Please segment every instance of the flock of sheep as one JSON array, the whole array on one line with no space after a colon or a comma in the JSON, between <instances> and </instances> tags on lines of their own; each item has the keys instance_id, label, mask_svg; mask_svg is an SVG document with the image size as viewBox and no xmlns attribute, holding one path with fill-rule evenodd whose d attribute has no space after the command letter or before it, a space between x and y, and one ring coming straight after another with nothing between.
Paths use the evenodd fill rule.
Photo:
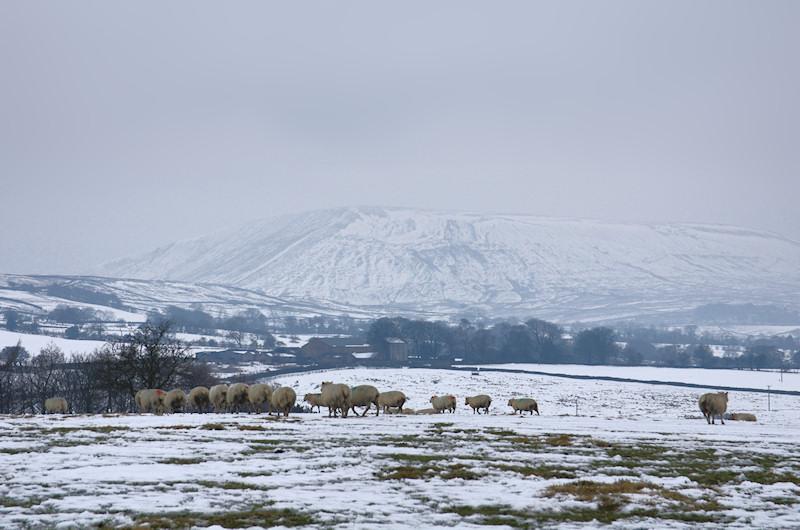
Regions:
<instances>
[{"instance_id":1,"label":"flock of sheep","mask_svg":"<svg viewBox=\"0 0 800 530\"><path fill-rule=\"evenodd\" d=\"M253 384L236 383L231 385L220 384L209 388L201 386L193 388L187 395L181 388L166 392L159 389L142 389L135 394L135 404L140 413L150 412L157 414L180 412L250 412L261 413L265 405L269 414L274 410L287 416L296 403L297 395L291 387L281 387L274 389L269 384ZM322 382L320 393L308 393L303 398L313 408L328 407L329 417L347 417L351 410L358 416L357 407L366 407L360 415L364 417L374 404L377 416L382 408L385 413L426 414L441 413L445 411L456 412L456 397L451 395L430 397L431 408L415 411L403 407L407 399L402 391L379 392L373 385L361 385L353 387L342 383ZM539 413L537 402L530 398L510 399L508 403L515 412ZM484 394L466 398L465 405L471 406L475 414L482 410L488 415L491 398ZM60 396L45 401L45 413L68 413L67 401Z\"/></svg>"},{"instance_id":2,"label":"flock of sheep","mask_svg":"<svg viewBox=\"0 0 800 530\"><path fill-rule=\"evenodd\" d=\"M266 384L247 385L241 382L229 386L222 384L208 388L201 386L193 388L188 395L182 390L176 389L168 392L158 389L147 389L138 391L135 396L135 402L139 412L151 412L157 414L179 412L209 412L213 408L213 412L239 412L243 411L261 413L265 403L270 414L274 407L279 416L282 411L286 417L296 402L296 392L289 387L280 387L273 390L271 386Z\"/></svg>"},{"instance_id":3,"label":"flock of sheep","mask_svg":"<svg viewBox=\"0 0 800 530\"><path fill-rule=\"evenodd\" d=\"M151 412L157 414L179 412L210 412L212 407L214 412L249 412L261 413L265 404L270 415L274 407L279 417L282 411L286 417L296 403L297 395L291 387L281 387L274 389L269 384L253 384L236 383L229 386L222 384L208 388L201 386L193 388L188 395L182 390L176 389L168 392L158 389L144 389L135 394L135 403L140 413ZM361 385L353 387L343 383L322 382L320 393L307 393L303 399L321 412L321 407L327 407L329 417L347 417L350 410L358 416L357 407L366 407L360 415L364 417L374 404L377 416L382 408L384 413L435 414L446 411L455 412L457 399L451 395L430 397L431 408L416 411L402 408L406 401L405 393L398 391L379 392L373 385ZM699 407L708 423L713 424L717 416L723 425L728 401L728 392L706 393L699 400ZM473 408L473 413L489 413L492 397L483 394L465 398L465 404ZM533 398L520 398L507 401L515 413L535 412L539 415L538 404ZM60 396L45 400L46 413L68 413L67 401ZM748 414L729 415L729 419L755 421L755 416Z\"/></svg>"}]
</instances>

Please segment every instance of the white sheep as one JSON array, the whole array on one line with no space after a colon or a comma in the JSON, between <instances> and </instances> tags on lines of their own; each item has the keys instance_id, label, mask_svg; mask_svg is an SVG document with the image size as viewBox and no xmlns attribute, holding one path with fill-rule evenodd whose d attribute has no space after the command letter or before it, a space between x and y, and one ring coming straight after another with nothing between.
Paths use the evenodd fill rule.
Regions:
<instances>
[{"instance_id":1,"label":"white sheep","mask_svg":"<svg viewBox=\"0 0 800 530\"><path fill-rule=\"evenodd\" d=\"M519 411L521 415L525 411L529 411L532 416L534 410L539 416L538 404L534 399L528 398L522 398L518 399L509 399L508 405L512 407L515 415Z\"/></svg>"},{"instance_id":2,"label":"white sheep","mask_svg":"<svg viewBox=\"0 0 800 530\"><path fill-rule=\"evenodd\" d=\"M271 405L276 408L278 417L283 410L285 416L288 417L290 411L296 402L296 393L291 387L280 387L273 391L271 397Z\"/></svg>"},{"instance_id":3,"label":"white sheep","mask_svg":"<svg viewBox=\"0 0 800 530\"><path fill-rule=\"evenodd\" d=\"M165 402L166 392L159 389L148 389L143 392L141 400L144 411L149 411L158 414L162 414L165 409Z\"/></svg>"},{"instance_id":4,"label":"white sheep","mask_svg":"<svg viewBox=\"0 0 800 530\"><path fill-rule=\"evenodd\" d=\"M66 400L62 397L54 397L45 400L45 413L54 413L58 412L64 414L68 414L68 406Z\"/></svg>"},{"instance_id":5,"label":"white sheep","mask_svg":"<svg viewBox=\"0 0 800 530\"><path fill-rule=\"evenodd\" d=\"M726 419L737 421L749 421L754 422L758 420L755 415L751 413L727 413L722 416Z\"/></svg>"},{"instance_id":6,"label":"white sheep","mask_svg":"<svg viewBox=\"0 0 800 530\"><path fill-rule=\"evenodd\" d=\"M379 415L380 408L378 402L379 391L373 385L359 385L351 389L350 405L354 413L358 414L355 408L357 406L366 406L366 408L361 415L362 417L366 415L372 404L374 404L376 408L376 416Z\"/></svg>"},{"instance_id":7,"label":"white sheep","mask_svg":"<svg viewBox=\"0 0 800 530\"><path fill-rule=\"evenodd\" d=\"M223 384L212 386L209 392L209 397L210 401L213 406L215 413L226 412L227 408L227 396L228 386Z\"/></svg>"},{"instance_id":8,"label":"white sheep","mask_svg":"<svg viewBox=\"0 0 800 530\"><path fill-rule=\"evenodd\" d=\"M238 413L246 404L249 412L248 396L249 394L249 385L242 383L235 383L229 387L226 396L227 404L229 412L234 412Z\"/></svg>"},{"instance_id":9,"label":"white sheep","mask_svg":"<svg viewBox=\"0 0 800 530\"><path fill-rule=\"evenodd\" d=\"M143 413L146 412L146 408L143 406L142 401L142 397L146 390L144 389L138 391L135 395L135 402L137 409L139 413Z\"/></svg>"},{"instance_id":10,"label":"white sheep","mask_svg":"<svg viewBox=\"0 0 800 530\"><path fill-rule=\"evenodd\" d=\"M165 411L168 413L173 413L179 410L184 413L187 402L187 397L184 391L180 389L174 389L166 393L164 400Z\"/></svg>"},{"instance_id":11,"label":"white sheep","mask_svg":"<svg viewBox=\"0 0 800 530\"><path fill-rule=\"evenodd\" d=\"M479 409L485 409L485 413L488 414L491 403L491 398L487 395L479 395L475 396L466 398L465 405L470 405L473 409L473 413L480 413Z\"/></svg>"},{"instance_id":12,"label":"white sheep","mask_svg":"<svg viewBox=\"0 0 800 530\"><path fill-rule=\"evenodd\" d=\"M331 382L323 382L321 388L320 403L324 406L328 407L329 411L329 416L337 417L338 410L342 410L342 417L346 419L350 406L351 388L345 384L335 384Z\"/></svg>"},{"instance_id":13,"label":"white sheep","mask_svg":"<svg viewBox=\"0 0 800 530\"><path fill-rule=\"evenodd\" d=\"M433 407L437 412L441 412L448 409L451 413L454 413L456 406L456 400L455 396L450 395L444 396L439 396L435 395L431 397L430 401Z\"/></svg>"},{"instance_id":14,"label":"white sheep","mask_svg":"<svg viewBox=\"0 0 800 530\"><path fill-rule=\"evenodd\" d=\"M403 392L399 391L389 391L380 393L378 399L379 405L383 407L385 413L390 413L390 408L397 408L399 413L401 413L405 402L407 398Z\"/></svg>"},{"instance_id":15,"label":"white sheep","mask_svg":"<svg viewBox=\"0 0 800 530\"><path fill-rule=\"evenodd\" d=\"M320 401L321 397L321 393L306 393L304 397L304 401L308 402L311 406L312 413L315 406L318 408L318 412L321 412L321 403Z\"/></svg>"},{"instance_id":16,"label":"white sheep","mask_svg":"<svg viewBox=\"0 0 800 530\"><path fill-rule=\"evenodd\" d=\"M701 396L699 400L699 407L704 416L709 424L714 424L714 420L716 416L719 416L722 424L724 424L723 415L727 411L728 397L728 392L718 392L716 393L708 393Z\"/></svg>"},{"instance_id":17,"label":"white sheep","mask_svg":"<svg viewBox=\"0 0 800 530\"><path fill-rule=\"evenodd\" d=\"M248 394L248 399L249 403L248 412L253 411L259 414L262 412L262 405L267 402L268 408L268 413L271 414L271 408L270 399L272 392L271 386L267 384L254 384L249 387Z\"/></svg>"},{"instance_id":18,"label":"white sheep","mask_svg":"<svg viewBox=\"0 0 800 530\"><path fill-rule=\"evenodd\" d=\"M203 386L199 386L192 389L189 394L188 399L189 407L191 412L197 411L200 413L207 411L210 403L209 394L209 389Z\"/></svg>"}]
</instances>

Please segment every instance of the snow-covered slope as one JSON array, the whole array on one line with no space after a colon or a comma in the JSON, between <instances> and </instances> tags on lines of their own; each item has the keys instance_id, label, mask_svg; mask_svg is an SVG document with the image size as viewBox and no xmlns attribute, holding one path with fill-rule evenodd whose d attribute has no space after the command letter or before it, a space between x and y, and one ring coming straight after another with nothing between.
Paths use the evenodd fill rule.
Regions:
<instances>
[{"instance_id":1,"label":"snow-covered slope","mask_svg":"<svg viewBox=\"0 0 800 530\"><path fill-rule=\"evenodd\" d=\"M652 225L512 215L491 215L389 208L353 207L270 218L191 240L182 241L144 254L106 263L90 273L110 277L222 284L258 291L287 300L300 300L385 309L435 311L452 314L535 315L564 322L581 319L612 318L680 311L711 303L740 303L769 304L797 309L800 289L800 244L772 234L727 226L679 225Z\"/></svg>"}]
</instances>

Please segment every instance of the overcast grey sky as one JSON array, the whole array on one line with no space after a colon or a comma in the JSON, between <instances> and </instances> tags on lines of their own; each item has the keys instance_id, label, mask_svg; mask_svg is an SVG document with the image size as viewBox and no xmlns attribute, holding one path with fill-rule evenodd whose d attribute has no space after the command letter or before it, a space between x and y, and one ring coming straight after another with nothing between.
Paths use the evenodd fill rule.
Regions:
<instances>
[{"instance_id":1,"label":"overcast grey sky","mask_svg":"<svg viewBox=\"0 0 800 530\"><path fill-rule=\"evenodd\" d=\"M800 2L670 1L588 2L201 2L41 2L25 0L0 2L0 197L0 273L82 273L97 263L262 217L338 206L377 205L655 222L720 223L769 230L800 241L800 102Z\"/></svg>"}]
</instances>

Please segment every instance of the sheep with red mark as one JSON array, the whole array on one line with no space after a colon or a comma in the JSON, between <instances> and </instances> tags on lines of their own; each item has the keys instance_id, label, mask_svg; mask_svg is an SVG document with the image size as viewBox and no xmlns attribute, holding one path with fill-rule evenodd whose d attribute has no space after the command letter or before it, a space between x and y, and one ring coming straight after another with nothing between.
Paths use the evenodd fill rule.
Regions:
<instances>
[{"instance_id":1,"label":"sheep with red mark","mask_svg":"<svg viewBox=\"0 0 800 530\"><path fill-rule=\"evenodd\" d=\"M146 389L142 395L141 400L144 410L157 414L162 414L165 409L165 404L166 392L159 389Z\"/></svg>"},{"instance_id":2,"label":"sheep with red mark","mask_svg":"<svg viewBox=\"0 0 800 530\"><path fill-rule=\"evenodd\" d=\"M430 401L434 410L438 412L443 412L444 410L448 410L452 413L454 413L456 406L456 400L455 396L449 395L443 396L439 396L435 395L431 397Z\"/></svg>"}]
</instances>

